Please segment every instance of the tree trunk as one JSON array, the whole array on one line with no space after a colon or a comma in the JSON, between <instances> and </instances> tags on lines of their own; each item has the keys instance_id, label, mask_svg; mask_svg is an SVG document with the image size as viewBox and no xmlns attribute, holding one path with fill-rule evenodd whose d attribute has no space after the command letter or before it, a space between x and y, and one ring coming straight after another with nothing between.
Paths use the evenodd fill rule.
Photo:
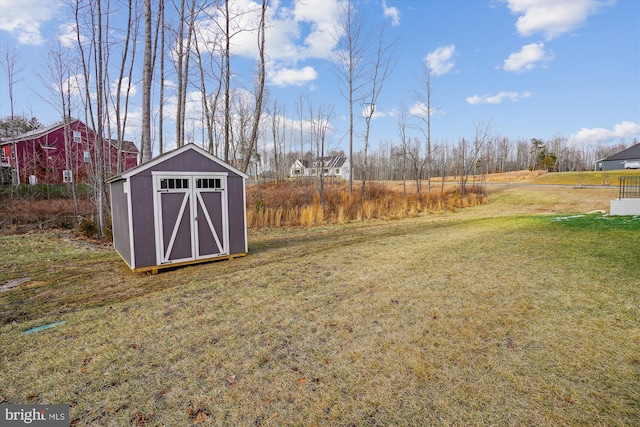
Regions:
<instances>
[{"instance_id":1,"label":"tree trunk","mask_svg":"<svg viewBox=\"0 0 640 427\"><path fill-rule=\"evenodd\" d=\"M247 172L253 151L257 144L260 120L262 113L262 108L266 75L265 64L265 28L266 30L265 17L267 8L268 0L262 0L262 5L259 35L259 52L260 62L258 79L259 81L257 90L256 101L253 117L253 124L249 144L242 167L242 171Z\"/></svg>"},{"instance_id":2,"label":"tree trunk","mask_svg":"<svg viewBox=\"0 0 640 427\"><path fill-rule=\"evenodd\" d=\"M152 55L152 33L151 0L144 0L145 30L145 43L144 56L142 94L142 111L141 162L144 163L152 159L151 134L151 85L153 76Z\"/></svg>"},{"instance_id":3,"label":"tree trunk","mask_svg":"<svg viewBox=\"0 0 640 427\"><path fill-rule=\"evenodd\" d=\"M160 43L160 77L159 100L158 132L159 152L160 156L164 151L164 140L163 136L164 134L163 130L164 122L163 118L164 112L164 89L165 67L165 57L164 53L165 49L165 17L164 0L159 2L159 11L158 28L161 28L160 35L161 40Z\"/></svg>"},{"instance_id":4,"label":"tree trunk","mask_svg":"<svg viewBox=\"0 0 640 427\"><path fill-rule=\"evenodd\" d=\"M229 145L231 134L230 90L230 52L231 42L230 25L229 6L229 2L225 0L225 38L224 63L225 71L224 75L225 89L225 105L224 126L225 130L224 135L225 135L224 148L224 160L228 163L230 159L229 156L230 147Z\"/></svg>"}]
</instances>

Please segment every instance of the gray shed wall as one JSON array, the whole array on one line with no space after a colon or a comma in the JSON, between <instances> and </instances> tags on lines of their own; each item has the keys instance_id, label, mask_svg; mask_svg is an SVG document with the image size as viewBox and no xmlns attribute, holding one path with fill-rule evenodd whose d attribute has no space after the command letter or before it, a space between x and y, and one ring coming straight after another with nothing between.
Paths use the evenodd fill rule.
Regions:
<instances>
[{"instance_id":1,"label":"gray shed wall","mask_svg":"<svg viewBox=\"0 0 640 427\"><path fill-rule=\"evenodd\" d=\"M128 205L127 195L124 191L125 179L111 183L110 187L112 214L112 229L114 246L124 260L131 266L132 262L130 244Z\"/></svg>"},{"instance_id":2,"label":"gray shed wall","mask_svg":"<svg viewBox=\"0 0 640 427\"><path fill-rule=\"evenodd\" d=\"M178 155L168 159L152 168L145 170L144 173L151 175L151 171L170 171L207 172L228 172L231 177L232 172L228 169L214 162L195 151L186 151Z\"/></svg>"},{"instance_id":3,"label":"gray shed wall","mask_svg":"<svg viewBox=\"0 0 640 427\"><path fill-rule=\"evenodd\" d=\"M246 221L244 196L245 190L242 177L234 174L234 177L230 174L227 181L228 189L229 231L229 248L230 254L239 253L243 253L247 251L245 238L246 234Z\"/></svg>"},{"instance_id":4,"label":"gray shed wall","mask_svg":"<svg viewBox=\"0 0 640 427\"><path fill-rule=\"evenodd\" d=\"M147 267L156 265L155 235L153 189L153 181L151 176L151 172L148 170L130 178L130 188L132 205L133 244L135 256L135 268Z\"/></svg>"},{"instance_id":5,"label":"gray shed wall","mask_svg":"<svg viewBox=\"0 0 640 427\"><path fill-rule=\"evenodd\" d=\"M602 160L597 162L597 165L602 164L602 168L598 167L597 170L607 171L616 170L624 170L625 161L631 162L634 161L640 161L640 158L636 159L631 158L624 160Z\"/></svg>"}]
</instances>

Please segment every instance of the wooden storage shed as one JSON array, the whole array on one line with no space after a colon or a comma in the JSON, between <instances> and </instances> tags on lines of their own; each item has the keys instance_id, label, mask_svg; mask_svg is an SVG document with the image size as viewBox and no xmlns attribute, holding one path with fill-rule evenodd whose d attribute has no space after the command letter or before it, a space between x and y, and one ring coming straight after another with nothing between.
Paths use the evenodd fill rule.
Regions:
<instances>
[{"instance_id":1,"label":"wooden storage shed","mask_svg":"<svg viewBox=\"0 0 640 427\"><path fill-rule=\"evenodd\" d=\"M245 181L248 176L193 144L189 144L160 156L109 180L111 197L113 243L116 250L134 272L150 271L154 273L163 268L221 259L229 259L246 255L248 248L247 238Z\"/></svg>"}]
</instances>

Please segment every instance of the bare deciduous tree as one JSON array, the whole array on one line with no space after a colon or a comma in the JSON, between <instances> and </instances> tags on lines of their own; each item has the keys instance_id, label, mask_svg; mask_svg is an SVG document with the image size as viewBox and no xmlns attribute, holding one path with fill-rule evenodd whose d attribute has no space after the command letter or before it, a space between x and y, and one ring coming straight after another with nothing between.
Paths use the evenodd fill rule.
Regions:
<instances>
[{"instance_id":1,"label":"bare deciduous tree","mask_svg":"<svg viewBox=\"0 0 640 427\"><path fill-rule=\"evenodd\" d=\"M371 123L379 96L387 79L393 70L394 66L393 55L397 41L386 42L385 37L385 31L383 26L378 34L375 52L373 55L374 60L371 65L370 74L366 88L366 94L363 98L365 102L365 121L366 125L364 139L364 148L362 185L361 192L363 198L365 194L367 178L368 174L367 155L369 148L369 142Z\"/></svg>"},{"instance_id":2,"label":"bare deciduous tree","mask_svg":"<svg viewBox=\"0 0 640 427\"><path fill-rule=\"evenodd\" d=\"M217 121L215 116L218 109L218 104L222 86L222 78L223 70L220 61L215 60L219 57L215 53L216 47L220 46L218 38L218 34L214 34L214 39L205 38L202 33L198 33L194 38L194 47L200 74L200 90L202 106L202 113L204 125L203 130L203 143L207 141L207 150L211 153L217 155L217 141L215 129ZM205 62L206 52L200 49L200 42L209 50L209 58L210 64L209 69L205 69ZM207 82L213 79L217 84L213 94L208 91Z\"/></svg>"},{"instance_id":3,"label":"bare deciduous tree","mask_svg":"<svg viewBox=\"0 0 640 427\"><path fill-rule=\"evenodd\" d=\"M83 2L71 1L67 2L73 13L75 37L76 53L81 73L81 84L84 94L80 96L84 111L84 122L93 130L91 168L89 180L94 192L93 198L96 210L94 218L98 227L98 237L103 238L105 229L105 219L109 208L105 180L110 171L111 148L109 141L103 139L109 128L109 87L113 80L110 75L110 52L116 47L114 32L118 29L110 27L110 16L117 11L119 6L132 7L130 2L106 2L98 0L88 0Z\"/></svg>"},{"instance_id":4,"label":"bare deciduous tree","mask_svg":"<svg viewBox=\"0 0 640 427\"><path fill-rule=\"evenodd\" d=\"M15 117L15 104L14 93L15 85L21 80L20 73L24 70L24 66L20 64L20 58L17 51L14 49L10 49L6 45L2 56L0 59L0 63L7 76L7 92L9 96L10 112L10 116L12 123Z\"/></svg>"},{"instance_id":5,"label":"bare deciduous tree","mask_svg":"<svg viewBox=\"0 0 640 427\"><path fill-rule=\"evenodd\" d=\"M484 146L488 141L490 136L491 124L490 122L475 122L475 133L472 145L464 138L461 139L458 146L461 169L460 186L462 195L466 195L468 191L467 185L470 175L475 177L481 152Z\"/></svg>"},{"instance_id":6,"label":"bare deciduous tree","mask_svg":"<svg viewBox=\"0 0 640 427\"><path fill-rule=\"evenodd\" d=\"M84 92L85 122L91 125L95 135L92 142L93 147L92 180L96 213L96 221L98 228L98 237L102 238L104 233L105 221L107 207L104 182L103 143L105 116L105 76L104 69L106 65L105 56L104 23L106 18L102 11L102 3L97 0L93 0L86 3L71 2L74 12L76 35L76 40L82 73ZM83 29L89 33L82 33ZM93 89L95 96L91 93Z\"/></svg>"},{"instance_id":7,"label":"bare deciduous tree","mask_svg":"<svg viewBox=\"0 0 640 427\"><path fill-rule=\"evenodd\" d=\"M319 106L314 119L314 111L311 103L309 101L311 136L312 140L315 140L316 150L316 163L319 170L320 196L322 206L324 207L325 203L325 167L324 163L325 159L326 140L327 133L333 116L333 106L325 107Z\"/></svg>"},{"instance_id":8,"label":"bare deciduous tree","mask_svg":"<svg viewBox=\"0 0 640 427\"><path fill-rule=\"evenodd\" d=\"M253 116L253 124L248 149L242 168L245 173L248 169L252 153L257 145L257 141L259 134L259 126L263 108L263 100L266 77L265 58L265 36L266 22L265 18L267 8L268 0L262 0L262 4L260 22L258 32L259 67L256 77L255 106Z\"/></svg>"},{"instance_id":9,"label":"bare deciduous tree","mask_svg":"<svg viewBox=\"0 0 640 427\"><path fill-rule=\"evenodd\" d=\"M427 179L427 194L430 195L431 189L431 179L433 167L432 145L431 136L431 117L433 112L432 101L432 85L431 81L432 73L430 60L426 59L423 69L423 75L420 84L420 88L416 89L415 93L416 105L421 112L415 116L419 119L420 123L417 127L421 132L425 139L425 148L426 146L425 160Z\"/></svg>"},{"instance_id":10,"label":"bare deciduous tree","mask_svg":"<svg viewBox=\"0 0 640 427\"><path fill-rule=\"evenodd\" d=\"M128 115L129 103L131 96L133 73L136 56L136 51L140 12L137 8L138 2L131 0L127 20L126 35L122 47L122 53L116 85L115 101L113 101L116 124L117 140L117 162L116 169L118 173L123 172L122 156L122 152ZM143 77L143 130L145 123L145 83ZM148 151L151 152L150 143L150 110L149 112L149 147ZM145 141L144 129L143 131L142 143ZM150 102L150 83L149 85L149 104ZM143 70L143 75L146 75L146 70ZM127 84L123 91L123 84ZM145 0L146 3L151 0Z\"/></svg>"},{"instance_id":11,"label":"bare deciduous tree","mask_svg":"<svg viewBox=\"0 0 640 427\"><path fill-rule=\"evenodd\" d=\"M284 114L284 106L278 104L277 100L274 100L272 108L268 112L271 118L271 129L273 141L273 145L274 165L276 180L278 180L281 178L280 173L280 165L279 163L281 150L279 146L280 140L280 123Z\"/></svg>"},{"instance_id":12,"label":"bare deciduous tree","mask_svg":"<svg viewBox=\"0 0 640 427\"><path fill-rule=\"evenodd\" d=\"M412 144L411 138L407 133L406 111L404 107L400 109L399 122L399 134L401 146L401 152L404 158L408 158L416 184L416 191L419 198L422 188L422 175L426 160L421 154L421 143L416 139Z\"/></svg>"},{"instance_id":13,"label":"bare deciduous tree","mask_svg":"<svg viewBox=\"0 0 640 427\"><path fill-rule=\"evenodd\" d=\"M7 91L9 95L10 105L10 120L9 129L7 129L7 135L12 137L17 134L15 126L15 103L13 93L16 83L20 80L19 73L23 70L23 66L19 62L19 57L15 49L11 50L7 47L5 47L4 54L0 60L0 64L3 68L7 76ZM14 188L13 185L10 194L11 214L9 220L11 225L13 221ZM0 182L9 181L9 177L1 177ZM13 176L10 181L14 181ZM12 182L12 184L17 184L17 182ZM1 173L5 170L3 169L0 173Z\"/></svg>"},{"instance_id":14,"label":"bare deciduous tree","mask_svg":"<svg viewBox=\"0 0 640 427\"><path fill-rule=\"evenodd\" d=\"M46 83L50 89L51 93L47 95L43 94L38 95L43 101L50 104L53 108L59 112L64 124L65 170L71 171L71 182L67 182L67 192L71 194L74 205L74 215L77 217L79 213L79 209L76 190L78 173L78 167L77 160L75 160L73 154L77 149L72 146L72 139L71 130L69 126L73 109L72 100L72 93L77 90L77 86L74 80L75 75L74 62L70 57L67 50L62 47L59 41L49 46L47 52L47 60L46 75L39 75L40 80Z\"/></svg>"},{"instance_id":15,"label":"bare deciduous tree","mask_svg":"<svg viewBox=\"0 0 640 427\"><path fill-rule=\"evenodd\" d=\"M363 15L356 9L351 0L347 0L340 12L338 21L335 30L335 37L337 45L336 53L337 57L336 67L340 80L339 90L342 96L347 100L349 107L349 161L353 167L353 148L355 128L354 105L362 100L362 96L360 92L365 81L365 66L367 46L370 38L366 30L366 24ZM349 191L353 193L353 172L349 178Z\"/></svg>"},{"instance_id":16,"label":"bare deciduous tree","mask_svg":"<svg viewBox=\"0 0 640 427\"><path fill-rule=\"evenodd\" d=\"M160 1L158 11L157 34L160 33L160 76L159 81L158 126L158 134L159 154L163 154L164 150L164 133L163 129L164 123L164 90L165 68L165 33L166 35L165 26L165 8L164 1Z\"/></svg>"},{"instance_id":17,"label":"bare deciduous tree","mask_svg":"<svg viewBox=\"0 0 640 427\"><path fill-rule=\"evenodd\" d=\"M141 143L141 162L144 163L152 159L151 132L151 88L153 76L152 55L152 17L151 0L144 0L144 15L145 19L144 30L144 61L142 73L142 120Z\"/></svg>"},{"instance_id":18,"label":"bare deciduous tree","mask_svg":"<svg viewBox=\"0 0 640 427\"><path fill-rule=\"evenodd\" d=\"M195 27L196 14L196 0L192 0L188 11L186 8L185 0L181 0L180 6L178 10L178 28L176 36L176 50L174 53L176 60L175 64L177 80L177 98L176 121L176 146L179 147L183 146L185 142L185 131L186 109L187 89L189 80L190 62L191 50Z\"/></svg>"}]
</instances>

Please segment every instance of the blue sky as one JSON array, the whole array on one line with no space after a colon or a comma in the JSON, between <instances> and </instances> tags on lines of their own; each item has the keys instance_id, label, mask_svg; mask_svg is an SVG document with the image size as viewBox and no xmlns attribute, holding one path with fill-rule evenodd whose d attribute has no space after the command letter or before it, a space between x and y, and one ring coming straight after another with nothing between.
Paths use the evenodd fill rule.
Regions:
<instances>
[{"instance_id":1,"label":"blue sky","mask_svg":"<svg viewBox=\"0 0 640 427\"><path fill-rule=\"evenodd\" d=\"M398 144L398 115L401 108L415 112L415 92L422 89L421 81L426 59L430 58L432 78L432 140L437 143L455 143L460 137L473 138L476 124L490 123L491 134L516 139L565 137L577 144L629 143L640 136L640 0L358 0L353 3L365 16L368 28L386 24L388 36L398 39L394 71L387 81L377 104L371 139L374 148L382 140ZM267 33L269 98L287 106L286 116L294 126L298 119L295 104L302 94L315 106L333 107L335 115L331 122L330 147L347 150L348 105L339 92L333 58L336 47L333 35L340 0L271 1L268 15L271 26ZM15 88L17 113L37 116L45 125L57 121L60 116L35 94L46 92L36 72L45 66L42 60L47 45L51 40L68 34L71 17L66 6L55 0L0 0L0 49L16 49L24 69ZM256 43L254 34L247 32L235 38L234 63L238 76L250 76L254 66ZM1 77L0 116L9 116L9 102L4 71ZM139 100L134 99L129 137L136 140L136 118L139 114ZM245 10L256 10L258 5L250 0L234 0L235 7ZM198 102L194 102L190 128L198 128ZM200 21L201 29L210 28L211 22ZM362 149L363 144L359 139L354 149ZM357 129L362 130L364 121L360 119ZM422 136L418 131L411 131L412 136ZM139 82L133 81L138 94ZM169 75L166 87L172 87Z\"/></svg>"}]
</instances>

